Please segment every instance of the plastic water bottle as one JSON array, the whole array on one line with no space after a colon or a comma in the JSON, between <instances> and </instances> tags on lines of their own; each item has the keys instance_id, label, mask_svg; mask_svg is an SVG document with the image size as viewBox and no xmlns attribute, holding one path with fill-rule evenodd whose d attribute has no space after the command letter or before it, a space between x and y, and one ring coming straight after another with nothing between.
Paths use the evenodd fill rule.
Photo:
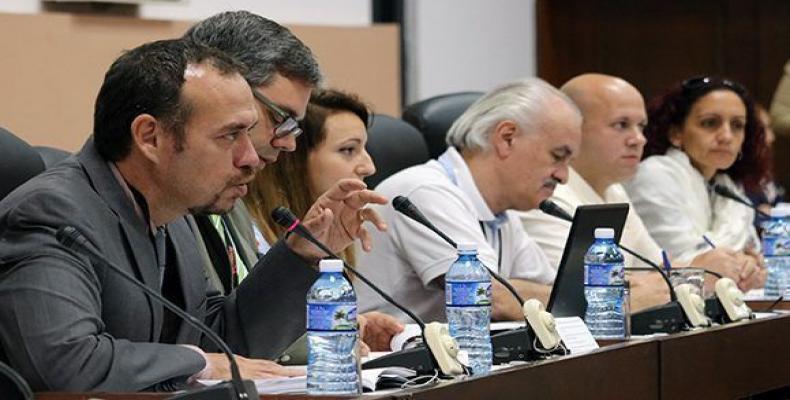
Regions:
<instances>
[{"instance_id":1,"label":"plastic water bottle","mask_svg":"<svg viewBox=\"0 0 790 400\"><path fill-rule=\"evenodd\" d=\"M323 395L359 394L361 387L360 373L355 349L358 336L357 317L357 300L352 286L342 273L343 265L342 260L322 260L319 265L320 275L309 291L307 297L307 325L308 347L307 388L309 394Z\"/></svg>"},{"instance_id":2,"label":"plastic water bottle","mask_svg":"<svg viewBox=\"0 0 790 400\"><path fill-rule=\"evenodd\" d=\"M768 275L766 280L764 292L765 296L776 297L783 295L788 291L788 276L790 273L790 234L787 217L790 210L775 208L771 210L771 218L763 223L762 243L763 253Z\"/></svg>"},{"instance_id":3,"label":"plastic water bottle","mask_svg":"<svg viewBox=\"0 0 790 400\"><path fill-rule=\"evenodd\" d=\"M489 330L491 315L491 279L487 268L478 260L476 244L460 243L458 247L459 258L454 262L445 276L446 311L450 335L458 342L460 349L466 351L468 355L469 366L472 370L472 374L479 375L488 373L492 365L492 349Z\"/></svg>"},{"instance_id":4,"label":"plastic water bottle","mask_svg":"<svg viewBox=\"0 0 790 400\"><path fill-rule=\"evenodd\" d=\"M610 228L598 228L594 230L595 240L585 255L584 276L584 288L587 305L585 316L585 322L594 338L615 339L626 337L626 311L624 281L624 259L614 241L614 230Z\"/></svg>"}]
</instances>

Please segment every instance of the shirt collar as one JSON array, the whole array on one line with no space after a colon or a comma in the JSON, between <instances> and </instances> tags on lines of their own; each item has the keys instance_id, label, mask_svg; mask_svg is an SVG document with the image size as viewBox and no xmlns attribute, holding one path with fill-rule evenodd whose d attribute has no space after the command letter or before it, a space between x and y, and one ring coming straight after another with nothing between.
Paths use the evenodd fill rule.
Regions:
<instances>
[{"instance_id":1,"label":"shirt collar","mask_svg":"<svg viewBox=\"0 0 790 400\"><path fill-rule=\"evenodd\" d=\"M569 174L567 184L565 184L570 190L586 204L601 204L621 201L621 198L617 194L617 184L613 184L607 187L602 198L582 176L574 169L569 166Z\"/></svg>"},{"instance_id":2,"label":"shirt collar","mask_svg":"<svg viewBox=\"0 0 790 400\"><path fill-rule=\"evenodd\" d=\"M494 214L490 209L479 190L464 159L461 155L454 147L450 146L439 158L438 160L445 169L450 179L468 198L471 202L477 214L477 219L490 225L494 228L504 223L507 219L506 213L502 212L498 214Z\"/></svg>"},{"instance_id":3,"label":"shirt collar","mask_svg":"<svg viewBox=\"0 0 790 400\"><path fill-rule=\"evenodd\" d=\"M151 233L156 232L157 228L151 219L147 203L143 195L129 184L125 179L114 162L107 162L115 178L133 205L135 212L143 221L147 221Z\"/></svg>"}]
</instances>

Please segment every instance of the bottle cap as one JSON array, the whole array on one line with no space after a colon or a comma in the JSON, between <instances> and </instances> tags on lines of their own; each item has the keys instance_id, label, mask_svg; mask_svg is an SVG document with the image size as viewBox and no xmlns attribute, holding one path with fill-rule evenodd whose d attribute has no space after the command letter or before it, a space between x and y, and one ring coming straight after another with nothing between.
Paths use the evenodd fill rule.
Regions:
<instances>
[{"instance_id":1,"label":"bottle cap","mask_svg":"<svg viewBox=\"0 0 790 400\"><path fill-rule=\"evenodd\" d=\"M342 272L343 268L343 264L342 260L336 259L324 259L319 262L319 268L320 272Z\"/></svg>"},{"instance_id":2,"label":"bottle cap","mask_svg":"<svg viewBox=\"0 0 790 400\"><path fill-rule=\"evenodd\" d=\"M596 228L594 231L594 237L597 239L613 239L614 237L614 229L610 228Z\"/></svg>"},{"instance_id":3,"label":"bottle cap","mask_svg":"<svg viewBox=\"0 0 790 400\"><path fill-rule=\"evenodd\" d=\"M457 244L457 250L466 252L471 251L477 251L477 244L472 242L462 242Z\"/></svg>"}]
</instances>

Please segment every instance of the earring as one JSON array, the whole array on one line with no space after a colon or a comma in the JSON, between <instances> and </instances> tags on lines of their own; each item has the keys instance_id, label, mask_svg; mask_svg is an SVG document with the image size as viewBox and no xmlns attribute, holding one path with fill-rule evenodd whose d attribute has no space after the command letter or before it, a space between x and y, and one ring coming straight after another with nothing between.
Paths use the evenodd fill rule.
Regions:
<instances>
[{"instance_id":1,"label":"earring","mask_svg":"<svg viewBox=\"0 0 790 400\"><path fill-rule=\"evenodd\" d=\"M742 160L743 156L742 150L739 150L737 157L737 161L738 161Z\"/></svg>"}]
</instances>

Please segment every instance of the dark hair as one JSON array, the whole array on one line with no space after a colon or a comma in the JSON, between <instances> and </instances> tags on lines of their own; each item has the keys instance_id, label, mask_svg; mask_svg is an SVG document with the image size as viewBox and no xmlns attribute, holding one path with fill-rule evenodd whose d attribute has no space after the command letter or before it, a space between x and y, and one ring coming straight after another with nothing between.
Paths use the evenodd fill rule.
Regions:
<instances>
[{"instance_id":1,"label":"dark hair","mask_svg":"<svg viewBox=\"0 0 790 400\"><path fill-rule=\"evenodd\" d=\"M245 77L252 86L267 85L277 72L288 79L299 80L312 86L317 86L323 80L318 64L309 48L289 30L273 21L247 11L230 11L217 14L194 25L185 33L184 37L221 50L243 63L248 69Z\"/></svg>"},{"instance_id":2,"label":"dark hair","mask_svg":"<svg viewBox=\"0 0 790 400\"><path fill-rule=\"evenodd\" d=\"M702 97L713 91L720 90L728 90L737 94L744 104L746 111L745 135L739 158L727 169L723 171L735 181L741 184L748 190L754 189L770 176L769 157L764 137L764 129L757 119L754 102L746 89L738 83L725 79L713 77L695 77L673 85L669 91L650 100L647 105L648 123L644 132L647 141L644 152L643 159L655 155L663 155L671 147L670 134L672 130L682 128L694 104Z\"/></svg>"},{"instance_id":3,"label":"dark hair","mask_svg":"<svg viewBox=\"0 0 790 400\"><path fill-rule=\"evenodd\" d=\"M243 198L254 220L263 233L266 240L272 243L284 234L284 229L272 221L268 211L279 205L290 207L297 215L303 216L321 193L315 193L309 182L308 157L311 151L320 145L326 138L325 123L328 116L341 112L350 112L357 116L368 126L369 114L368 108L355 96L331 89L319 90L313 92L308 104L305 118L300 124L304 133L296 138L296 150L288 153L282 153L277 163L266 168L257 174L254 180L249 186L249 194ZM353 251L351 247L344 252L344 259L353 263Z\"/></svg>"},{"instance_id":4,"label":"dark hair","mask_svg":"<svg viewBox=\"0 0 790 400\"><path fill-rule=\"evenodd\" d=\"M104 159L111 161L119 161L128 155L131 149L131 124L136 117L142 114L149 114L161 122L165 130L176 136L176 145L181 146L184 140L184 129L192 110L191 104L181 96L181 89L185 80L184 75L187 66L207 62L223 76L236 73L242 74L244 70L243 66L217 50L182 39L174 39L151 42L125 52L112 65L106 74L95 103L93 136L97 150Z\"/></svg>"}]
</instances>

